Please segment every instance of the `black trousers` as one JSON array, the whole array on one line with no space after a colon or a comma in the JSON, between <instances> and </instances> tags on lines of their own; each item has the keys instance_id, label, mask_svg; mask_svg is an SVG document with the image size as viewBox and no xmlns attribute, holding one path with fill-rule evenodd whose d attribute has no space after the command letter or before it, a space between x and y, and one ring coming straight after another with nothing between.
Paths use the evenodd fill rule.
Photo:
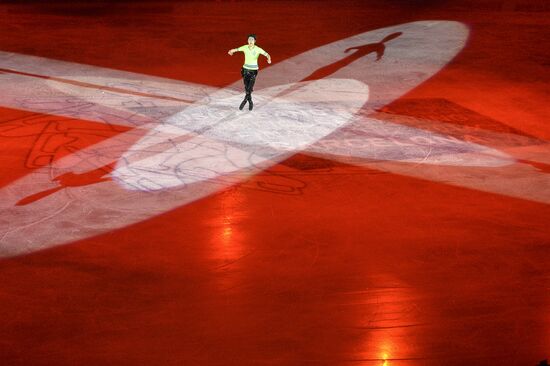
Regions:
<instances>
[{"instance_id":1,"label":"black trousers","mask_svg":"<svg viewBox=\"0 0 550 366\"><path fill-rule=\"evenodd\" d=\"M241 75L242 75L247 99L251 99L251 95L258 71L259 70L251 70L243 68L241 70Z\"/></svg>"}]
</instances>

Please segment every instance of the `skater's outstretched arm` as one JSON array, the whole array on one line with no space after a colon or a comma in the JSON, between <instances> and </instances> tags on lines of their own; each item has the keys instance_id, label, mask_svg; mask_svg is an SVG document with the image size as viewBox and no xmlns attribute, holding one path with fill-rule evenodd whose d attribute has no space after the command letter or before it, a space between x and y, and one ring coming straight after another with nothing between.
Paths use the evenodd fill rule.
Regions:
<instances>
[{"instance_id":1,"label":"skater's outstretched arm","mask_svg":"<svg viewBox=\"0 0 550 366\"><path fill-rule=\"evenodd\" d=\"M237 48L233 48L235 49L230 49L228 52L228 53L230 56L234 55L232 54L236 52L240 52L242 51Z\"/></svg>"}]
</instances>

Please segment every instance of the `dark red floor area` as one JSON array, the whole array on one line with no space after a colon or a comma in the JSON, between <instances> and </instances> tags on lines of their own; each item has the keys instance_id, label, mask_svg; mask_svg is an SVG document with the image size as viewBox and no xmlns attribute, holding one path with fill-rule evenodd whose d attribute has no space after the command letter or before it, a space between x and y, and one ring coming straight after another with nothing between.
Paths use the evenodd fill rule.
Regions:
<instances>
[{"instance_id":1,"label":"dark red floor area","mask_svg":"<svg viewBox=\"0 0 550 366\"><path fill-rule=\"evenodd\" d=\"M529 200L418 177L299 154L222 191L141 222L80 241L34 253L0 260L0 365L244 365L535 365L550 355L550 208L548 202ZM472 33L464 50L440 72L381 111L492 132L511 133L538 141L539 169L549 166L548 87L549 13L540 4L521 8L521 1L473 9L460 1L419 6L397 2L218 2L116 4L112 12L98 5L0 5L0 51L20 53L222 87L239 79L240 58L226 56L227 49L240 45L251 30L258 34L258 43L271 53L274 64L318 46L373 29L418 20L457 20L467 25ZM50 118L40 113L24 133L9 133L14 121L31 118L36 112L0 108L0 188L51 162L29 159L36 143ZM95 122L56 117L56 128L82 128L81 150L124 130L121 126L93 136L85 131ZM60 150L50 157L54 161L75 152ZM410 165L410 171L426 169L421 165ZM3 223L12 219L0 214Z\"/></svg>"}]
</instances>

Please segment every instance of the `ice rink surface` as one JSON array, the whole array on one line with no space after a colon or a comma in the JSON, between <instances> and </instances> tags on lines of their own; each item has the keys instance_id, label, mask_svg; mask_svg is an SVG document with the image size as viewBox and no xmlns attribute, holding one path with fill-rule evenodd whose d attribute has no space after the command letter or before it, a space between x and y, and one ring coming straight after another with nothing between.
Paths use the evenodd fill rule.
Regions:
<instances>
[{"instance_id":1,"label":"ice rink surface","mask_svg":"<svg viewBox=\"0 0 550 366\"><path fill-rule=\"evenodd\" d=\"M541 0L420 1L332 1L56 2L15 2L0 4L0 228L0 364L11 365L315 365L536 365L550 357L550 137L548 100L549 80L549 6ZM227 50L244 45L249 32L258 34L258 43L274 60L270 66L263 57L253 94L254 110L237 110L244 94L240 72L243 54L227 55Z\"/></svg>"}]
</instances>

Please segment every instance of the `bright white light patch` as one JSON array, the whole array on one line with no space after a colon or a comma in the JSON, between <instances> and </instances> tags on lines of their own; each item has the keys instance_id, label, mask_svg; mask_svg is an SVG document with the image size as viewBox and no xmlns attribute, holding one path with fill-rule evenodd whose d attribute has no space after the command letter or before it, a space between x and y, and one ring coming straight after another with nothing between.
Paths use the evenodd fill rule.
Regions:
<instances>
[{"instance_id":1,"label":"bright white light patch","mask_svg":"<svg viewBox=\"0 0 550 366\"><path fill-rule=\"evenodd\" d=\"M242 95L229 95L225 90L211 95L207 104L198 103L172 116L164 123L154 128L143 138L129 149L120 159L116 169L111 176L127 188L145 190L172 188L182 185L194 183L243 170L250 173L263 166L271 165L308 146L349 123L368 98L368 88L362 82L355 80L327 79L266 89L256 93L254 97L256 108L253 112L239 111L235 108L242 99ZM278 96L290 87L294 87L290 93Z\"/></svg>"}]
</instances>

